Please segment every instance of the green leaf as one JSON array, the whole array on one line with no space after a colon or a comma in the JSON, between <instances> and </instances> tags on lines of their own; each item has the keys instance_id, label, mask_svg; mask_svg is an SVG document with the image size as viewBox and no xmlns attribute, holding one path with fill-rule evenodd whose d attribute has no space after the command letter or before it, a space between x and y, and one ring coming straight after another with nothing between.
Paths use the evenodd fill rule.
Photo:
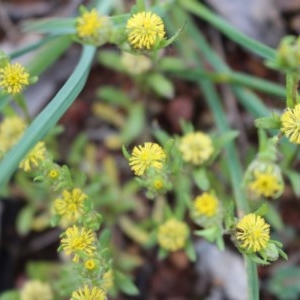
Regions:
<instances>
[{"instance_id":1,"label":"green leaf","mask_svg":"<svg viewBox=\"0 0 300 300\"><path fill-rule=\"evenodd\" d=\"M147 80L150 87L160 96L170 99L174 97L174 88L172 82L160 73L153 73L147 77Z\"/></svg>"},{"instance_id":2,"label":"green leaf","mask_svg":"<svg viewBox=\"0 0 300 300\"><path fill-rule=\"evenodd\" d=\"M120 55L115 52L116 51L100 50L98 54L98 59L101 64L106 67L119 72L123 72L126 70L121 62Z\"/></svg>"},{"instance_id":3,"label":"green leaf","mask_svg":"<svg viewBox=\"0 0 300 300\"><path fill-rule=\"evenodd\" d=\"M193 262L195 262L197 257L196 258L196 254L194 246L191 240L189 239L187 242L185 249L185 251L189 259Z\"/></svg>"},{"instance_id":4,"label":"green leaf","mask_svg":"<svg viewBox=\"0 0 300 300\"><path fill-rule=\"evenodd\" d=\"M259 128L266 129L280 129L281 127L280 115L274 114L273 115L269 117L265 117L259 118L255 120L255 126Z\"/></svg>"},{"instance_id":5,"label":"green leaf","mask_svg":"<svg viewBox=\"0 0 300 300\"><path fill-rule=\"evenodd\" d=\"M125 125L122 129L121 136L122 142L126 143L126 144L131 142L132 141L140 135L144 128L145 120L145 109L144 105L140 104L136 104L131 107L127 121Z\"/></svg>"},{"instance_id":6,"label":"green leaf","mask_svg":"<svg viewBox=\"0 0 300 300\"><path fill-rule=\"evenodd\" d=\"M279 231L285 230L284 229L284 224L278 210L274 205L269 204L268 207L268 209L265 215L265 217L268 223L274 228Z\"/></svg>"},{"instance_id":7,"label":"green leaf","mask_svg":"<svg viewBox=\"0 0 300 300\"><path fill-rule=\"evenodd\" d=\"M210 182L208 176L207 177L207 172L205 168L198 168L193 171L193 177L195 182L199 189L205 191L209 190L210 186Z\"/></svg>"},{"instance_id":8,"label":"green leaf","mask_svg":"<svg viewBox=\"0 0 300 300\"><path fill-rule=\"evenodd\" d=\"M30 231L34 215L34 211L35 212L33 207L28 205L20 211L20 212L17 219L17 225L16 223L17 230L20 235L25 235Z\"/></svg>"},{"instance_id":9,"label":"green leaf","mask_svg":"<svg viewBox=\"0 0 300 300\"><path fill-rule=\"evenodd\" d=\"M108 103L112 105L115 105L129 109L131 107L132 103L131 99L122 91L112 86L103 86L97 91L97 95L100 99L100 101L103 101Z\"/></svg>"},{"instance_id":10,"label":"green leaf","mask_svg":"<svg viewBox=\"0 0 300 300\"><path fill-rule=\"evenodd\" d=\"M129 295L138 295L139 293L138 289L137 288L129 277L118 271L114 271L114 279L116 283L117 287L119 287L122 292Z\"/></svg>"},{"instance_id":11,"label":"green leaf","mask_svg":"<svg viewBox=\"0 0 300 300\"><path fill-rule=\"evenodd\" d=\"M300 195L300 183L299 185L300 179L300 174L292 170L285 170L284 173L289 179L290 182L293 190L296 196L299 197Z\"/></svg>"},{"instance_id":12,"label":"green leaf","mask_svg":"<svg viewBox=\"0 0 300 300\"><path fill-rule=\"evenodd\" d=\"M101 248L105 248L109 246L111 241L111 231L107 228L103 230L99 236L99 240L98 242Z\"/></svg>"}]
</instances>

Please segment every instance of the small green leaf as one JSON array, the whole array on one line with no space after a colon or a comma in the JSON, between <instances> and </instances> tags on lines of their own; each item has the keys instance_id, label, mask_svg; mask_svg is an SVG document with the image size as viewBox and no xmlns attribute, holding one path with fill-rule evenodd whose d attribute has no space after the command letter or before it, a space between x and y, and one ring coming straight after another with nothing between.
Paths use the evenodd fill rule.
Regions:
<instances>
[{"instance_id":1,"label":"small green leaf","mask_svg":"<svg viewBox=\"0 0 300 300\"><path fill-rule=\"evenodd\" d=\"M19 234L21 235L25 235L30 231L34 215L34 211L33 207L28 205L24 208L21 211L18 216L17 221L17 229Z\"/></svg>"},{"instance_id":2,"label":"small green leaf","mask_svg":"<svg viewBox=\"0 0 300 300\"><path fill-rule=\"evenodd\" d=\"M138 289L137 288L129 277L118 271L115 271L114 273L114 277L116 284L120 289L120 290L126 294L131 295L138 295L139 293Z\"/></svg>"},{"instance_id":3,"label":"small green leaf","mask_svg":"<svg viewBox=\"0 0 300 300\"><path fill-rule=\"evenodd\" d=\"M185 251L189 259L193 262L195 262L197 257L196 258L196 254L194 246L191 240L189 239L187 242L185 249Z\"/></svg>"},{"instance_id":4,"label":"small green leaf","mask_svg":"<svg viewBox=\"0 0 300 300\"><path fill-rule=\"evenodd\" d=\"M174 94L174 88L172 82L160 73L154 73L148 76L148 83L151 88L160 96L170 99L173 98Z\"/></svg>"},{"instance_id":5,"label":"small green leaf","mask_svg":"<svg viewBox=\"0 0 300 300\"><path fill-rule=\"evenodd\" d=\"M125 125L122 129L121 136L123 142L127 144L128 143L129 143L140 135L144 127L145 121L145 109L144 105L140 104L136 104L131 107L127 121Z\"/></svg>"},{"instance_id":6,"label":"small green leaf","mask_svg":"<svg viewBox=\"0 0 300 300\"><path fill-rule=\"evenodd\" d=\"M291 184L293 190L296 196L299 197L300 195L300 184L299 186L300 178L300 174L299 174L296 172L291 170L287 170L283 173L288 177Z\"/></svg>"},{"instance_id":7,"label":"small green leaf","mask_svg":"<svg viewBox=\"0 0 300 300\"><path fill-rule=\"evenodd\" d=\"M274 114L273 115L269 117L265 117L259 118L255 120L255 126L259 128L266 129L280 129L281 127L280 115Z\"/></svg>"},{"instance_id":8,"label":"small green leaf","mask_svg":"<svg viewBox=\"0 0 300 300\"><path fill-rule=\"evenodd\" d=\"M195 182L199 189L205 191L209 190L210 186L210 182L208 176L207 177L207 172L205 168L198 168L193 171L193 177Z\"/></svg>"}]
</instances>

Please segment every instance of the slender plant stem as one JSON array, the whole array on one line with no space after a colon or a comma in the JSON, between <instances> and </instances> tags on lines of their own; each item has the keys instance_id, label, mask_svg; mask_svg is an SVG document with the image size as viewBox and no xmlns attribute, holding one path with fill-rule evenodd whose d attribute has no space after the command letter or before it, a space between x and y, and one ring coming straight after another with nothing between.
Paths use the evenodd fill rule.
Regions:
<instances>
[{"instance_id":1,"label":"slender plant stem","mask_svg":"<svg viewBox=\"0 0 300 300\"><path fill-rule=\"evenodd\" d=\"M297 104L298 96L298 86L299 76L297 73L293 73L289 72L286 76L286 82L287 90L286 105L287 107L292 108Z\"/></svg>"}]
</instances>

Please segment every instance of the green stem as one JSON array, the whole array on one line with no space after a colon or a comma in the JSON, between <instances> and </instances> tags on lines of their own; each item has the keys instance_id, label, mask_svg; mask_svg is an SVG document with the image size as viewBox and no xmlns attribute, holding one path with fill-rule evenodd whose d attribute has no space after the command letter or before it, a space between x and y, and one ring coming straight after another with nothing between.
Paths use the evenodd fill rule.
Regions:
<instances>
[{"instance_id":1,"label":"green stem","mask_svg":"<svg viewBox=\"0 0 300 300\"><path fill-rule=\"evenodd\" d=\"M31 119L28 111L28 107L25 99L24 94L18 94L14 96L15 102L16 102L23 112L28 123L30 123L30 121Z\"/></svg>"},{"instance_id":2,"label":"green stem","mask_svg":"<svg viewBox=\"0 0 300 300\"><path fill-rule=\"evenodd\" d=\"M217 83L225 83L235 85L240 85L260 91L264 92L271 95L277 96L281 98L286 96L285 88L269 81L252 76L238 72L231 71L219 72L208 72L197 70L189 70L189 72L184 71L176 72L172 74L181 78L193 81L197 78L201 77L205 77Z\"/></svg>"},{"instance_id":3,"label":"green stem","mask_svg":"<svg viewBox=\"0 0 300 300\"><path fill-rule=\"evenodd\" d=\"M287 107L292 108L298 103L298 88L299 76L297 73L293 73L289 72L286 76L286 84L287 90L286 105Z\"/></svg>"},{"instance_id":4,"label":"green stem","mask_svg":"<svg viewBox=\"0 0 300 300\"><path fill-rule=\"evenodd\" d=\"M245 48L250 50L250 51L270 60L273 60L275 56L275 51L272 49L248 37L236 29L231 25L223 19L210 11L206 6L202 4L198 1L192 0L179 0L180 5L189 12L203 19L217 28L221 32L228 36L229 38Z\"/></svg>"}]
</instances>

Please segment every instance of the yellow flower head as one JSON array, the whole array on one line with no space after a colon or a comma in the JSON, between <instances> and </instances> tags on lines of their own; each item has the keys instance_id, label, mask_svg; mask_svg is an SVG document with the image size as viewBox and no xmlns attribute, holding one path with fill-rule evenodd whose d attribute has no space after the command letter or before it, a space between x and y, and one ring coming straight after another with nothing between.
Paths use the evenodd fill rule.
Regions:
<instances>
[{"instance_id":1,"label":"yellow flower head","mask_svg":"<svg viewBox=\"0 0 300 300\"><path fill-rule=\"evenodd\" d=\"M166 159L166 155L164 151L159 145L155 143L148 142L141 146L135 146L132 153L131 157L129 159L129 164L136 175L139 176L143 175L148 168L151 167L158 169L161 169Z\"/></svg>"},{"instance_id":2,"label":"yellow flower head","mask_svg":"<svg viewBox=\"0 0 300 300\"><path fill-rule=\"evenodd\" d=\"M95 269L96 267L96 263L94 259L89 259L85 261L84 266L87 270L91 270L90 271Z\"/></svg>"},{"instance_id":3,"label":"yellow flower head","mask_svg":"<svg viewBox=\"0 0 300 300\"><path fill-rule=\"evenodd\" d=\"M97 287L90 287L87 285L84 286L84 287L72 293L72 296L70 300L106 300L107 298L105 292L101 289Z\"/></svg>"},{"instance_id":4,"label":"yellow flower head","mask_svg":"<svg viewBox=\"0 0 300 300\"><path fill-rule=\"evenodd\" d=\"M255 252L262 250L266 248L270 239L270 225L266 223L264 219L260 216L252 213L246 215L237 223L236 228L236 239L241 242L240 247L245 250Z\"/></svg>"},{"instance_id":5,"label":"yellow flower head","mask_svg":"<svg viewBox=\"0 0 300 300\"><path fill-rule=\"evenodd\" d=\"M126 28L128 33L128 40L132 47L136 49L145 49L149 50L153 48L156 43L160 41L164 38L165 34L164 24L161 18L157 15L151 12L140 12L133 15L127 22Z\"/></svg>"},{"instance_id":6,"label":"yellow flower head","mask_svg":"<svg viewBox=\"0 0 300 300\"><path fill-rule=\"evenodd\" d=\"M57 214L61 216L63 220L64 225L69 225L75 222L83 215L84 211L84 203L87 198L87 195L83 193L81 189L77 188L75 188L71 191L63 190L62 194L62 198L57 198L54 202L54 208Z\"/></svg>"},{"instance_id":7,"label":"yellow flower head","mask_svg":"<svg viewBox=\"0 0 300 300\"><path fill-rule=\"evenodd\" d=\"M175 219L170 219L163 224L159 226L158 233L158 242L161 247L166 250L171 251L176 251L185 247L189 232L188 226L183 222L179 221Z\"/></svg>"},{"instance_id":8,"label":"yellow flower head","mask_svg":"<svg viewBox=\"0 0 300 300\"><path fill-rule=\"evenodd\" d=\"M35 146L26 156L20 163L19 167L25 171L26 172L30 171L39 166L40 163L45 160L46 150L44 142L38 142Z\"/></svg>"},{"instance_id":9,"label":"yellow flower head","mask_svg":"<svg viewBox=\"0 0 300 300\"><path fill-rule=\"evenodd\" d=\"M74 254L73 260L74 262L78 262L79 261L79 257L76 253L79 251L83 252L88 255L92 256L95 250L96 250L95 243L95 236L93 231L85 228L84 227L80 228L78 226L74 225L71 227L67 228L67 230L63 233L63 237L61 241L61 245L62 249L66 252L67 255Z\"/></svg>"},{"instance_id":10,"label":"yellow flower head","mask_svg":"<svg viewBox=\"0 0 300 300\"><path fill-rule=\"evenodd\" d=\"M194 202L194 207L197 215L203 215L201 216L211 217L215 216L218 212L219 207L219 203L217 199L213 194L206 192L201 195L196 197L195 201Z\"/></svg>"},{"instance_id":11,"label":"yellow flower head","mask_svg":"<svg viewBox=\"0 0 300 300\"><path fill-rule=\"evenodd\" d=\"M281 131L289 138L291 142L296 144L300 144L300 104L298 104L293 108L287 108L281 117Z\"/></svg>"},{"instance_id":12,"label":"yellow flower head","mask_svg":"<svg viewBox=\"0 0 300 300\"><path fill-rule=\"evenodd\" d=\"M185 135L180 139L179 146L179 150L181 153L184 161L191 163L194 165L200 165L206 162L211 156L214 150L211 139L209 136L201 132L195 132L193 133L189 133Z\"/></svg>"},{"instance_id":13,"label":"yellow flower head","mask_svg":"<svg viewBox=\"0 0 300 300\"><path fill-rule=\"evenodd\" d=\"M83 12L81 16L76 19L76 29L77 33L80 38L87 38L91 37L96 38L99 36L99 30L104 24L106 20L106 18L100 16L95 8L90 11L87 11Z\"/></svg>"},{"instance_id":14,"label":"yellow flower head","mask_svg":"<svg viewBox=\"0 0 300 300\"><path fill-rule=\"evenodd\" d=\"M5 155L6 152L15 144L16 144L19 139L23 133L26 127L26 123L20 118L16 116L12 116L14 117L6 117L0 125L0 158Z\"/></svg>"},{"instance_id":15,"label":"yellow flower head","mask_svg":"<svg viewBox=\"0 0 300 300\"><path fill-rule=\"evenodd\" d=\"M29 74L25 69L25 68L18 63L14 63L16 64L8 64L4 67L0 69L0 88L1 88L7 93L13 95L21 93L25 86L26 87L29 83Z\"/></svg>"},{"instance_id":16,"label":"yellow flower head","mask_svg":"<svg viewBox=\"0 0 300 300\"><path fill-rule=\"evenodd\" d=\"M281 178L279 178L277 174L272 172L273 171L269 170L262 171L257 170L253 172L254 177L252 182L249 182L247 186L250 192L258 196L259 197L260 196L270 198L276 197L277 194L283 190L283 186Z\"/></svg>"},{"instance_id":17,"label":"yellow flower head","mask_svg":"<svg viewBox=\"0 0 300 300\"><path fill-rule=\"evenodd\" d=\"M25 283L20 292L20 300L52 300L53 298L53 294L50 286L48 283L44 283L38 280L30 280Z\"/></svg>"},{"instance_id":18,"label":"yellow flower head","mask_svg":"<svg viewBox=\"0 0 300 300\"><path fill-rule=\"evenodd\" d=\"M271 162L266 162L258 160L254 160L248 167L244 177L244 185L248 193L249 197L255 199L263 197L266 198L275 198L279 197L282 193L284 189L284 183L280 167L276 164Z\"/></svg>"}]
</instances>

